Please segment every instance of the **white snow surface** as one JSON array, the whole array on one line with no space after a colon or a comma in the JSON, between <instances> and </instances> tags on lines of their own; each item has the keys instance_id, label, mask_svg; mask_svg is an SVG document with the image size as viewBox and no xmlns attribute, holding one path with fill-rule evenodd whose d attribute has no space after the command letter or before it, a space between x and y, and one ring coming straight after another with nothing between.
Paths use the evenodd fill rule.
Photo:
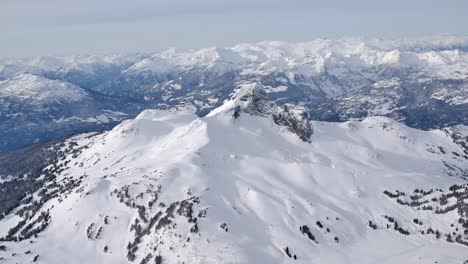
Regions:
<instances>
[{"instance_id":1,"label":"white snow surface","mask_svg":"<svg viewBox=\"0 0 468 264\"><path fill-rule=\"evenodd\" d=\"M43 72L79 72L91 74L104 65L112 65L117 66L132 65L122 72L129 74L138 74L142 72L149 72L157 74L165 74L175 71L183 71L189 69L209 69L215 72L222 73L227 71L238 70L245 74L267 74L272 72L279 71L306 76L315 76L326 71L338 77L358 72L366 76L367 72L376 68L408 68L432 78L449 79L462 79L468 77L468 56L466 51L468 46L468 37L458 36L442 35L432 37L404 39L348 38L326 39L316 39L305 42L292 43L276 41L268 41L240 44L230 47L212 47L195 50L181 50L173 48L158 52L151 53L103 55L77 55L65 57L44 56L18 59L12 58L0 59L0 76L10 78L19 73L28 73L37 74Z\"/></svg>"},{"instance_id":2,"label":"white snow surface","mask_svg":"<svg viewBox=\"0 0 468 264\"><path fill-rule=\"evenodd\" d=\"M183 50L171 49L155 54L136 63L125 71L130 74L145 71L160 74L192 68L208 68L221 73L232 70L239 70L244 74L267 74L277 71L288 72L305 76L312 76L320 74L326 71L338 76L358 71L366 71L380 67L408 68L431 77L443 79L462 79L468 77L468 53L457 48L461 46L467 46L468 39L461 37L441 37L439 38L425 38L409 40L391 40L351 38L337 39L317 39L306 42L292 43L273 41L250 44L240 44L232 47L224 48L213 47L197 50Z\"/></svg>"},{"instance_id":3,"label":"white snow surface","mask_svg":"<svg viewBox=\"0 0 468 264\"><path fill-rule=\"evenodd\" d=\"M77 101L88 95L86 91L79 87L66 82L56 80L52 80L39 76L31 74L20 74L13 78L5 81L0 81L0 98L10 97L27 102L35 102L49 103L59 101Z\"/></svg>"},{"instance_id":4,"label":"white snow surface","mask_svg":"<svg viewBox=\"0 0 468 264\"><path fill-rule=\"evenodd\" d=\"M134 231L129 231L138 216L138 209L124 206L113 192L129 185L129 194L137 205L146 205L156 192L158 199L154 206L148 206L144 213L149 217L167 209L158 205L162 202L166 205L196 196L201 201L193 206L194 214L198 219L199 233L188 232L191 225L184 217L174 219L175 227L167 226L144 237L138 247L135 263L139 263L149 253L162 256L164 263L416 263L461 263L468 258L468 251L466 247L417 233L418 227L412 220L418 218L427 225L442 231L449 231L449 224L454 218L450 215L437 215L400 205L383 194L385 190L399 190L409 193L415 189L447 188L453 184L465 182L460 178L446 176L441 159L467 170L468 165L465 161L426 151L429 146L443 146L447 153L461 150L441 131L422 131L410 128L388 118L372 117L360 122L335 123L313 122L314 132L311 144L302 141L295 135L280 128L268 117L253 116L245 113L235 120L225 111L217 111L201 119L189 113L146 110L133 120L127 120L108 132L90 137L78 136L69 140L88 147L76 156L68 155L64 161L70 165L60 174L57 181L70 177L84 179L78 190L51 200L44 207L50 209L51 223L33 242L5 242L8 252L0 251L5 263L29 263L34 255L39 254L38 263L127 263L127 244L133 241ZM391 229L380 228L374 231L367 226L370 219L380 227L385 225L384 215L390 215L413 234L406 237ZM16 219L9 216L0 221L0 236L4 235ZM299 228L308 224L318 243L313 242L299 232ZM288 257L283 251L287 246L297 260ZM206 217L198 217L198 213L206 209ZM91 239L86 236L88 230L97 237ZM316 226L317 220L325 226L322 230ZM228 232L220 227L225 222ZM31 250L32 254L23 254L27 250ZM108 223L102 222L107 215ZM106 245L109 252L102 251ZM101 226L101 235L96 235Z\"/></svg>"},{"instance_id":5,"label":"white snow surface","mask_svg":"<svg viewBox=\"0 0 468 264\"><path fill-rule=\"evenodd\" d=\"M386 88L390 87L399 86L400 84L400 79L397 77L386 80L383 80L375 83L372 85L376 88Z\"/></svg>"}]
</instances>

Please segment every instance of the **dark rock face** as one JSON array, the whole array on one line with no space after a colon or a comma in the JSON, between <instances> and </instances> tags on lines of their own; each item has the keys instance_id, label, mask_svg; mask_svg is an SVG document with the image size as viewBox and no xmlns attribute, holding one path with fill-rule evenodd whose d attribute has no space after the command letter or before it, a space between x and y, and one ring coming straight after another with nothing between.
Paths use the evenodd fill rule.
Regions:
<instances>
[{"instance_id":1,"label":"dark rock face","mask_svg":"<svg viewBox=\"0 0 468 264\"><path fill-rule=\"evenodd\" d=\"M313 133L313 129L308 116L307 112L293 107L285 105L282 109L280 108L275 111L272 115L274 122L279 125L286 127L290 131L294 133L299 136L299 138L305 142L311 142L311 137Z\"/></svg>"},{"instance_id":2,"label":"dark rock face","mask_svg":"<svg viewBox=\"0 0 468 264\"><path fill-rule=\"evenodd\" d=\"M265 116L269 115L271 112L271 104L267 98L267 94L263 85L255 83L241 86L230 99L235 101L237 105L234 110L234 117L239 114L239 111L241 111L252 115Z\"/></svg>"},{"instance_id":3,"label":"dark rock face","mask_svg":"<svg viewBox=\"0 0 468 264\"><path fill-rule=\"evenodd\" d=\"M259 84L253 83L240 88L232 97L232 99L236 105L232 110L233 112L232 117L235 119L239 118L242 112L247 113L251 115L255 115L267 117L270 116L276 124L285 127L289 131L299 136L300 139L306 142L311 142L311 137L314 132L307 113L303 108L289 104L282 107L276 107L268 100L266 91L264 86Z\"/></svg>"},{"instance_id":4,"label":"dark rock face","mask_svg":"<svg viewBox=\"0 0 468 264\"><path fill-rule=\"evenodd\" d=\"M248 108L247 111L251 113L260 115L265 114L269 111L269 105L267 102L267 98L266 93L264 89L252 89L252 94L247 96L246 98L244 97L240 99L243 100L249 100L248 97L251 100Z\"/></svg>"}]
</instances>

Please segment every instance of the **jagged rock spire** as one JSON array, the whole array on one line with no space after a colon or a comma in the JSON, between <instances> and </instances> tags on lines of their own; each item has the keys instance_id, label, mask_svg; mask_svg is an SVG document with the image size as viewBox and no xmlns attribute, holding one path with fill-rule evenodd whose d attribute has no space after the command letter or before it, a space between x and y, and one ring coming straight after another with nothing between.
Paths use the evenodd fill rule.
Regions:
<instances>
[{"instance_id":1,"label":"jagged rock spire","mask_svg":"<svg viewBox=\"0 0 468 264\"><path fill-rule=\"evenodd\" d=\"M279 107L273 111L272 116L274 122L279 125L286 127L290 131L298 135L300 139L306 142L311 142L311 137L313 133L313 129L309 119L307 112L302 108L297 106L291 105L284 105L282 109Z\"/></svg>"},{"instance_id":2,"label":"jagged rock spire","mask_svg":"<svg viewBox=\"0 0 468 264\"><path fill-rule=\"evenodd\" d=\"M238 86L236 90L232 94L230 99L225 101L223 105L213 110L208 116L216 115L221 113L229 115L236 119L240 116L241 112L246 113L253 115L268 116L271 112L271 105L268 101L265 89L262 84L256 83L247 83Z\"/></svg>"},{"instance_id":3,"label":"jagged rock spire","mask_svg":"<svg viewBox=\"0 0 468 264\"><path fill-rule=\"evenodd\" d=\"M298 135L300 139L306 142L310 142L313 131L312 125L310 123L308 114L303 108L292 105L286 105L281 108L276 106L268 101L267 94L263 85L258 83L247 83L239 86L234 92L230 100L226 101L223 105L211 112L208 116L212 116L221 113L230 116L234 119L239 118L244 113L272 118L275 123L281 126L286 127L289 131Z\"/></svg>"},{"instance_id":4,"label":"jagged rock spire","mask_svg":"<svg viewBox=\"0 0 468 264\"><path fill-rule=\"evenodd\" d=\"M264 116L270 114L271 110L271 105L268 101L266 92L263 85L256 83L245 85L245 86L238 90L234 96L234 100L238 100L240 103L238 109L250 114Z\"/></svg>"}]
</instances>

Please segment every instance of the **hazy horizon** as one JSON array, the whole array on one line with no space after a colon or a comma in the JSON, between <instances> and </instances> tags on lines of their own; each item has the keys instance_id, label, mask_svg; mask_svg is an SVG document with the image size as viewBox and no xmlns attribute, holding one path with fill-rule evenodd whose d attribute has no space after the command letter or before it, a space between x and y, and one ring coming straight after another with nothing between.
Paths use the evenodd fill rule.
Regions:
<instances>
[{"instance_id":1,"label":"hazy horizon","mask_svg":"<svg viewBox=\"0 0 468 264\"><path fill-rule=\"evenodd\" d=\"M51 0L38 1L18 0L5 0L0 5L0 23L5 26L0 29L0 57L18 57L42 55L57 55L144 52L174 47L183 49L216 46L224 47L241 43L271 40L294 42L305 41L318 38L363 37L379 37L383 38L416 37L446 34L468 36L468 2L454 0L441 2L434 0L425 1L417 0L407 3L402 0L386 3L364 0L350 2L345 0L321 1L292 0L286 3L276 0L241 0L235 1L229 0L219 1L209 0L191 1L187 0L165 1L161 0L153 1L105 0L99 1L83 0L78 2Z\"/></svg>"}]
</instances>

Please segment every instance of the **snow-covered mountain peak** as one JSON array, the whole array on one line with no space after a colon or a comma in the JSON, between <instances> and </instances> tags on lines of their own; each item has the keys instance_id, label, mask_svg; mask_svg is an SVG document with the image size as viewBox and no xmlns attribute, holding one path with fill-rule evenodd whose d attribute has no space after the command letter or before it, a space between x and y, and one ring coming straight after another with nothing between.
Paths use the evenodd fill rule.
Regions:
<instances>
[{"instance_id":1,"label":"snow-covered mountain peak","mask_svg":"<svg viewBox=\"0 0 468 264\"><path fill-rule=\"evenodd\" d=\"M259 83L254 82L252 83L245 83L238 86L231 95L230 99L226 100L223 104L208 114L208 116L212 116L222 114L226 114L236 118L243 112L255 115L265 116L271 113L271 106L266 96L267 94L264 86Z\"/></svg>"},{"instance_id":2,"label":"snow-covered mountain peak","mask_svg":"<svg viewBox=\"0 0 468 264\"><path fill-rule=\"evenodd\" d=\"M277 107L273 112L272 117L274 122L279 125L284 127L289 131L296 134L299 138L305 142L311 142L313 133L313 129L312 124L306 111L301 107L293 105L287 104L282 107Z\"/></svg>"},{"instance_id":3,"label":"snow-covered mountain peak","mask_svg":"<svg viewBox=\"0 0 468 264\"><path fill-rule=\"evenodd\" d=\"M1 256L6 263L28 263L34 259L39 263L206 263L377 263L383 259L390 263L462 263L467 257L466 197L468 188L464 179L468 170L461 143L450 132L415 130L385 118L369 118L362 122L336 123L314 122L315 130L310 144L300 141L293 134L281 132L271 119L256 115L243 115L233 122L218 115L199 118L187 113L146 110L135 119L126 121L112 130L101 134L78 135L56 146L57 157L37 174L37 188L20 198L20 202L0 218ZM288 107L282 112L296 114L298 110ZM242 88L253 93L255 85ZM465 128L456 133L466 133Z\"/></svg>"},{"instance_id":4,"label":"snow-covered mountain peak","mask_svg":"<svg viewBox=\"0 0 468 264\"><path fill-rule=\"evenodd\" d=\"M239 119L245 114L262 117L270 118L273 122L286 130L296 134L302 141L310 142L313 133L313 129L306 111L301 107L296 106L289 104L279 107L268 101L266 91L263 85L253 82L255 83L246 83L239 85L232 95L230 99L225 101L224 104L210 112L206 117L223 116L233 119Z\"/></svg>"},{"instance_id":5,"label":"snow-covered mountain peak","mask_svg":"<svg viewBox=\"0 0 468 264\"><path fill-rule=\"evenodd\" d=\"M389 52L385 53L381 61L381 63L386 64L399 64L401 60L402 55L400 51L396 49Z\"/></svg>"},{"instance_id":6,"label":"snow-covered mountain peak","mask_svg":"<svg viewBox=\"0 0 468 264\"><path fill-rule=\"evenodd\" d=\"M13 78L5 81L0 82L0 97L4 97L15 98L21 100L28 100L44 102L69 101L76 101L81 99L88 94L82 89L72 84L61 81L48 79L37 75L29 74L20 74Z\"/></svg>"}]
</instances>

